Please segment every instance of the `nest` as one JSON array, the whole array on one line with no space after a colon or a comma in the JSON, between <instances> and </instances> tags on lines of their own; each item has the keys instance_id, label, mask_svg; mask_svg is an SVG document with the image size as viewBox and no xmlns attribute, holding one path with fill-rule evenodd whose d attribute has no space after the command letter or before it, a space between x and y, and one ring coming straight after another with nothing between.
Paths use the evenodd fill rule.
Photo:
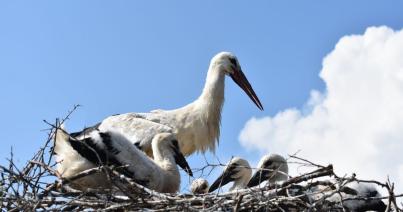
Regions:
<instances>
[{"instance_id":1,"label":"nest","mask_svg":"<svg viewBox=\"0 0 403 212\"><path fill-rule=\"evenodd\" d=\"M2 210L13 211L31 211L35 210L52 211L72 211L91 210L114 211L118 210L129 211L139 210L164 211L246 211L254 210L259 211L347 211L346 204L351 201L360 201L364 203L362 208L356 210L363 210L370 209L372 200L383 200L386 204L382 210L391 211L402 211L395 198L403 196L403 194L394 194L394 184L390 182L383 183L372 180L358 180L355 175L340 177L334 173L332 165L325 166L319 165L293 155L289 157L304 166L311 166L313 170L291 178L283 183L254 188L239 190L233 192L215 193L194 195L190 194L171 194L159 193L144 187L116 171L113 167L102 166L84 171L68 179L61 178L55 169L55 164L52 159L53 154L51 132L49 132L49 136L43 147L21 169L14 164L12 152L7 166L0 166L0 203ZM89 189L85 191L80 191L72 189L69 184L80 178L99 172L105 173L115 188L110 190L101 190ZM368 183L387 190L388 196L366 197L342 194L355 194L346 185L352 182ZM331 196L340 195L339 201L328 201ZM310 189L321 184L322 190L313 191ZM321 195L313 201L311 195ZM218 166L209 164L203 170L207 167ZM68 118L70 113L62 122Z\"/></svg>"}]
</instances>

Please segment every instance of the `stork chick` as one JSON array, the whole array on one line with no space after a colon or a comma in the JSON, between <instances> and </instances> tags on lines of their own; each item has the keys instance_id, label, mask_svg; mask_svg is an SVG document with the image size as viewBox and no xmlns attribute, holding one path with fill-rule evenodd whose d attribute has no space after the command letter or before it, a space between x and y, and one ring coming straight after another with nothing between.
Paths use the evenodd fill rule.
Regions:
<instances>
[{"instance_id":1,"label":"stork chick","mask_svg":"<svg viewBox=\"0 0 403 212\"><path fill-rule=\"evenodd\" d=\"M247 187L251 187L256 186L260 184L265 181L269 181L269 183L275 183L279 181L284 181L288 179L288 167L287 162L283 156L276 154L269 154L271 155L266 155L262 157L262 158L258 164L258 168L257 170L252 177L247 185Z\"/></svg>"},{"instance_id":2,"label":"stork chick","mask_svg":"<svg viewBox=\"0 0 403 212\"><path fill-rule=\"evenodd\" d=\"M202 178L198 178L194 180L193 179L191 186L191 192L194 194L204 194L208 192L209 184L207 180Z\"/></svg>"},{"instance_id":3,"label":"stork chick","mask_svg":"<svg viewBox=\"0 0 403 212\"><path fill-rule=\"evenodd\" d=\"M333 188L328 186L319 185L310 189L308 193L309 198L313 201L317 201L327 196L326 200L334 204L340 204L348 211L385 211L387 207L381 199L376 199L382 196L375 187L375 186L369 183L359 182L351 182L346 184L341 187L339 183L333 181L328 184L333 184ZM336 189L340 191L335 193Z\"/></svg>"},{"instance_id":4,"label":"stork chick","mask_svg":"<svg viewBox=\"0 0 403 212\"><path fill-rule=\"evenodd\" d=\"M232 186L229 190L230 191L241 189L245 188L251 176L252 172L249 163L245 160L239 157L233 157L228 163L222 174L215 180L211 186L208 191L209 193L217 189L218 188L223 186L233 181L234 182Z\"/></svg>"},{"instance_id":5,"label":"stork chick","mask_svg":"<svg viewBox=\"0 0 403 212\"><path fill-rule=\"evenodd\" d=\"M159 192L174 193L179 190L180 182L180 175L176 163L180 166L190 175L192 175L191 169L179 149L178 143L173 134L167 133L160 133L153 137L152 144L154 160L150 159L141 151L136 148L131 142L118 132L110 131L102 132L94 128L88 128L82 132L69 134L62 129L56 130L54 151L57 157L58 166L57 170L63 178L67 179L85 170L102 165L113 166L120 172L126 176L131 178L136 182L144 186ZM72 187L81 190L88 188L110 188L111 184L107 179L104 173L97 173L79 179L71 183Z\"/></svg>"}]
</instances>

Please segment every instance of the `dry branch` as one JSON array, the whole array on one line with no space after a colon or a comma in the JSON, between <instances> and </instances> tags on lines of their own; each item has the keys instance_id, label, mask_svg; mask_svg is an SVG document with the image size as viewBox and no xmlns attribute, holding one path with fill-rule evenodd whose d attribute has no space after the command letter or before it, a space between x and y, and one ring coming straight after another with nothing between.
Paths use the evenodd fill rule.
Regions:
<instances>
[{"instance_id":1,"label":"dry branch","mask_svg":"<svg viewBox=\"0 0 403 212\"><path fill-rule=\"evenodd\" d=\"M395 211L402 211L396 198L403 197L403 194L395 194L394 190L395 186L389 180L385 183L372 180L364 180L356 179L355 175L348 177L339 177L334 173L332 165L323 166L293 155L289 157L302 165L314 167L313 171L293 177L282 183L228 192L195 195L189 194L164 194L151 190L120 174L113 167L103 166L84 171L68 179L61 178L54 168L56 164L52 163L52 132L50 132L44 145L22 168L18 168L13 161L13 156L11 152L8 166L0 166L0 204L3 210L12 211L26 211L39 210L48 211L71 210L75 211L88 210L96 210L109 211L124 210L179 211L215 211L219 210L228 211L247 211L251 210L272 211L345 211L345 204L354 201L370 202L372 200L385 200L386 210ZM75 180L100 172L106 173L114 186L112 189L78 191L71 188L69 184ZM389 196L377 197L368 197L345 195L354 192L345 185L351 182L361 182L383 187L387 192ZM214 167L223 166L225 164L208 164L192 171L209 174ZM78 106L75 106L62 121L50 125L57 128L68 118ZM337 195L343 197L337 202L332 202L328 199ZM320 190L311 190L320 186ZM321 198L310 198L316 195Z\"/></svg>"}]
</instances>

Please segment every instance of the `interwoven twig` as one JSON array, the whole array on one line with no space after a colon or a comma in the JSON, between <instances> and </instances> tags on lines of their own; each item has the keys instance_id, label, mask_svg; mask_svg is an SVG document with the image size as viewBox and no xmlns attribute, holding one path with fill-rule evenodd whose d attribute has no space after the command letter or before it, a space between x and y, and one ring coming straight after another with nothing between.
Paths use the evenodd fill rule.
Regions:
<instances>
[{"instance_id":1,"label":"interwoven twig","mask_svg":"<svg viewBox=\"0 0 403 212\"><path fill-rule=\"evenodd\" d=\"M73 210L100 210L105 211L128 210L174 211L215 211L219 210L226 211L247 211L251 210L274 211L345 211L344 203L351 201L357 201L384 200L387 206L386 210L392 211L402 211L395 198L403 197L403 193L396 195L394 191L394 184L388 180L384 183L372 180L361 180L356 178L354 174L349 177L339 177L334 173L332 165L323 166L293 155L288 159L304 166L312 166L313 171L290 178L283 183L251 188L229 192L194 195L190 194L166 194L153 191L118 173L113 167L103 166L84 171L68 179L62 178L56 170L52 158L53 149L52 141L52 132L50 132L44 145L26 164L23 168L18 168L13 161L13 154L11 153L8 166L0 166L0 204L3 210L12 211L23 211L42 210L46 211ZM85 191L75 190L68 186L72 181L100 172L107 173L114 188L101 190L89 189ZM354 192L345 185L352 182L360 182L372 184L385 189L389 195L381 197L366 197L341 194ZM211 168L209 174L214 167L224 166L224 164L213 164L207 163L204 167L193 170L204 173L206 169ZM58 128L71 114L79 106L75 106L62 121L51 126ZM290 190L297 186L303 193L291 195ZM332 202L328 199L335 195L340 195L340 202ZM319 195L320 198L312 199L313 195ZM311 188L322 188L316 191Z\"/></svg>"}]
</instances>

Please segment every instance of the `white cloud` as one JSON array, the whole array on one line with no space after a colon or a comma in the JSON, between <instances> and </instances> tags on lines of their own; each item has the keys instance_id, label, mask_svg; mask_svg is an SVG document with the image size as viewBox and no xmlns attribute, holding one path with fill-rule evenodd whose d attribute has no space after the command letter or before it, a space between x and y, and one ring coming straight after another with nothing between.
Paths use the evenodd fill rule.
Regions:
<instances>
[{"instance_id":1,"label":"white cloud","mask_svg":"<svg viewBox=\"0 0 403 212\"><path fill-rule=\"evenodd\" d=\"M248 121L240 134L240 142L245 148L267 152L276 152L284 154L291 154L301 150L298 155L319 163L333 163L337 173L357 173L360 178L372 178L384 181L388 175L403 188L403 176L402 172L403 162L403 30L395 31L387 27L369 27L363 35L354 35L342 37L331 53L324 58L320 76L326 84L325 92L312 91L310 98L301 110L292 108L283 110L272 117L253 118Z\"/></svg>"}]
</instances>

